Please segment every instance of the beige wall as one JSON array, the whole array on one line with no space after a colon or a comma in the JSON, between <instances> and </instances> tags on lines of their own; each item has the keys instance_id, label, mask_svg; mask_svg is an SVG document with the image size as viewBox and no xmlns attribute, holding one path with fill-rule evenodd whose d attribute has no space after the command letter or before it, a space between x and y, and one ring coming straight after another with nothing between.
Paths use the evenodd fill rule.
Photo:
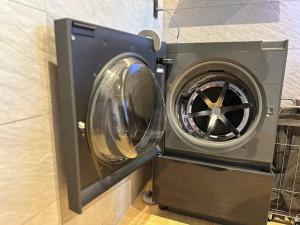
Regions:
<instances>
[{"instance_id":1,"label":"beige wall","mask_svg":"<svg viewBox=\"0 0 300 225\"><path fill-rule=\"evenodd\" d=\"M226 41L243 41L266 40L281 40L290 39L287 67L283 93L283 97L291 98L300 97L300 16L300 0L202 0L164 0L164 9L167 9L174 17L181 29L181 33L179 42L203 42ZM167 14L164 15L164 39L169 42L175 42L177 30Z\"/></svg>"},{"instance_id":2,"label":"beige wall","mask_svg":"<svg viewBox=\"0 0 300 225\"><path fill-rule=\"evenodd\" d=\"M56 96L56 78L55 67L56 63L53 24L53 20L64 17L70 17L134 33L138 33L141 29L154 29L161 33L162 29L161 17L156 21L152 16L152 0L9 0L0 0L0 95L0 224L8 225L13 224L19 225L23 224L50 225L61 224L61 215L60 208L65 209L67 205L60 205L58 187L57 171L55 151L55 134L53 126L59 113ZM141 169L117 185L84 209L84 213L80 216L70 214L64 215L64 223L89 225L102 224L117 224L130 205L143 183L141 179L150 169ZM67 193L61 192L60 197L65 198ZM60 181L65 180L60 176Z\"/></svg>"}]
</instances>

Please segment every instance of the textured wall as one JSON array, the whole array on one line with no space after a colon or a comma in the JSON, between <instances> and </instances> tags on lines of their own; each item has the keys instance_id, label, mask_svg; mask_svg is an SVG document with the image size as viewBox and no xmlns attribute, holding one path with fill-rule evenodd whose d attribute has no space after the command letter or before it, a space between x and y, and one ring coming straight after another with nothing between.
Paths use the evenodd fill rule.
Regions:
<instances>
[{"instance_id":1,"label":"textured wall","mask_svg":"<svg viewBox=\"0 0 300 225\"><path fill-rule=\"evenodd\" d=\"M53 126L57 121L59 110L57 106L55 66L56 62L53 24L53 20L64 17L70 17L134 33L138 33L141 29L154 29L161 33L162 27L162 18L155 20L152 16L152 1L147 0L0 0L0 53L1 57L0 64L0 178L0 225L21 224L52 225L61 224L61 215L60 208L65 209L67 205L60 205L58 187L57 171L55 151L55 132ZM130 205L143 183L141 178L148 170L140 169L128 178L118 184L105 194L86 207L83 214L79 216L71 214L64 215L64 223L89 225L102 224L116 224ZM60 196L63 200L67 193L61 192ZM60 185L65 180L60 176ZM61 157L58 157L58 165Z\"/></svg>"},{"instance_id":2,"label":"textured wall","mask_svg":"<svg viewBox=\"0 0 300 225\"><path fill-rule=\"evenodd\" d=\"M244 41L267 40L280 40L289 39L289 49L287 66L283 92L283 96L289 98L300 98L300 8L300 0L232 0L164 0L164 9L167 9L174 17L181 29L181 33L179 42L203 42L226 41ZM165 13L164 20L164 39L169 42L175 42L177 30L169 16Z\"/></svg>"}]
</instances>

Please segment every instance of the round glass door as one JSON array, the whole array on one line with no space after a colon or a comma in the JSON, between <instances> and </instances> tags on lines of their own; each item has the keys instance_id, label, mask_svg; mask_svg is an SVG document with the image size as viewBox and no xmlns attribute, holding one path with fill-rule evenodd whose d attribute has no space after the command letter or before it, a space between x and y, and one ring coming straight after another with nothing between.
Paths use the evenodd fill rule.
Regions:
<instances>
[{"instance_id":1,"label":"round glass door","mask_svg":"<svg viewBox=\"0 0 300 225\"><path fill-rule=\"evenodd\" d=\"M91 96L87 122L88 126L88 137L90 146L92 150L100 160L109 163L120 163L128 159L136 158L141 154L157 145L165 129L165 107L163 95L160 87L153 73L144 62L142 58L135 54L127 53L118 56L112 59L100 72L96 78Z\"/></svg>"}]
</instances>

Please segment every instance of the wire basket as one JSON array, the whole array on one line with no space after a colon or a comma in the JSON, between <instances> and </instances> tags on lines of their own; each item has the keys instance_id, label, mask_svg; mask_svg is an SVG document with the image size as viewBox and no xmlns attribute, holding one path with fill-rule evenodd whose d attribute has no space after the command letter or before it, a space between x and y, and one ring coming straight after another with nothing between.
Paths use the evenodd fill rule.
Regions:
<instances>
[{"instance_id":1,"label":"wire basket","mask_svg":"<svg viewBox=\"0 0 300 225\"><path fill-rule=\"evenodd\" d=\"M293 103L293 106L286 106L281 108L278 124L276 141L274 154L273 167L274 176L269 215L269 220L273 220L275 216L281 219L287 219L292 224L300 224L300 151L300 107ZM296 101L292 102L296 104Z\"/></svg>"}]
</instances>

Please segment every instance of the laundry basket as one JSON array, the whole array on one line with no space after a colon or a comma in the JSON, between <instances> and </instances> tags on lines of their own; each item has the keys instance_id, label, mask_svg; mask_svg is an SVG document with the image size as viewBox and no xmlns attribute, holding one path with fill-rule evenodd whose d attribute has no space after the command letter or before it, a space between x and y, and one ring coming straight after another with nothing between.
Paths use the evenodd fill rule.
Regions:
<instances>
[{"instance_id":1,"label":"laundry basket","mask_svg":"<svg viewBox=\"0 0 300 225\"><path fill-rule=\"evenodd\" d=\"M275 175L273 182L273 184L269 215L269 220L281 219L286 221L287 220L292 224L300 224L300 167L299 163L300 159L300 107L298 102L292 100L293 105L285 106L281 108L279 118L273 164L273 171Z\"/></svg>"}]
</instances>

